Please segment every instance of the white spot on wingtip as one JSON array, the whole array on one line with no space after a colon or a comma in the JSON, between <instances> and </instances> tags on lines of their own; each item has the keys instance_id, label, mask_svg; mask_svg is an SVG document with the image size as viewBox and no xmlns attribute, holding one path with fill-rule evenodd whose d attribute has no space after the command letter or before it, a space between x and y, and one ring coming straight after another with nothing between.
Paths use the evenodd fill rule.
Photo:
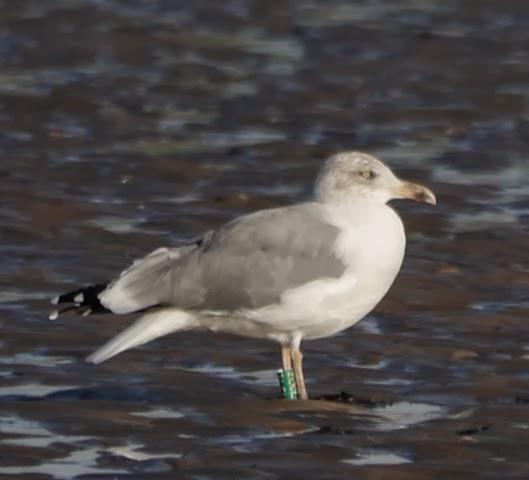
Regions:
<instances>
[{"instance_id":1,"label":"white spot on wingtip","mask_svg":"<svg viewBox=\"0 0 529 480\"><path fill-rule=\"evenodd\" d=\"M82 316L88 316L90 315L92 311L91 309L89 309L85 310L82 314Z\"/></svg>"},{"instance_id":2,"label":"white spot on wingtip","mask_svg":"<svg viewBox=\"0 0 529 480\"><path fill-rule=\"evenodd\" d=\"M53 321L57 319L59 315L59 311L54 311L50 313L48 319L51 321Z\"/></svg>"},{"instance_id":3,"label":"white spot on wingtip","mask_svg":"<svg viewBox=\"0 0 529 480\"><path fill-rule=\"evenodd\" d=\"M82 293L80 293L74 297L74 302L77 303L82 303L84 300L84 294Z\"/></svg>"},{"instance_id":4,"label":"white spot on wingtip","mask_svg":"<svg viewBox=\"0 0 529 480\"><path fill-rule=\"evenodd\" d=\"M60 296L58 295L54 297L51 299L51 303L52 305L56 305L60 302L59 301Z\"/></svg>"}]
</instances>

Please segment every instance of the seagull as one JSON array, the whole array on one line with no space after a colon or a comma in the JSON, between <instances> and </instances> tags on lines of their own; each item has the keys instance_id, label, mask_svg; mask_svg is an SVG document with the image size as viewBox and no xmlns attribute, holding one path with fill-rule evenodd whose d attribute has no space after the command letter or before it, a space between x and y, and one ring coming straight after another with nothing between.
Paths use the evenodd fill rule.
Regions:
<instances>
[{"instance_id":1,"label":"seagull","mask_svg":"<svg viewBox=\"0 0 529 480\"><path fill-rule=\"evenodd\" d=\"M354 325L371 312L389 290L399 271L404 257L406 238L401 218L387 203L393 199L406 199L436 205L436 199L432 191L422 185L401 180L381 161L365 153L350 151L333 155L325 161L317 177L311 201L278 208L266 209L238 217L215 230L211 230L189 243L170 248L162 247L137 260L110 283L91 285L54 297L52 304L70 304L49 316L51 321L68 310L87 315L99 313L120 314L142 313L138 320L89 356L87 362L99 364L124 351L174 332L191 330L229 333L247 337L269 339L280 344L283 370L293 370L299 399L308 399L302 366L303 356L300 347L302 341L332 336Z\"/></svg>"}]
</instances>

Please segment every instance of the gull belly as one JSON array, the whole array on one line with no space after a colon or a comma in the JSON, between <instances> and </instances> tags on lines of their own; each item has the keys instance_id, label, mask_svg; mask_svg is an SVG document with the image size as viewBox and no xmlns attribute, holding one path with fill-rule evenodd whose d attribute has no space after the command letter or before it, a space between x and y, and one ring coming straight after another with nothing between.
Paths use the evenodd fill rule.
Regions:
<instances>
[{"instance_id":1,"label":"gull belly","mask_svg":"<svg viewBox=\"0 0 529 480\"><path fill-rule=\"evenodd\" d=\"M287 338L315 339L333 335L352 326L366 316L381 300L394 282L403 261L406 242L404 228L400 218L393 209L388 206L359 205L344 212L334 210L329 220L341 229L334 247L336 254L348 265L343 275L338 278L322 278L285 291L281 296L279 303L262 307L258 309L240 312L245 319L259 325L261 333L282 342Z\"/></svg>"}]
</instances>

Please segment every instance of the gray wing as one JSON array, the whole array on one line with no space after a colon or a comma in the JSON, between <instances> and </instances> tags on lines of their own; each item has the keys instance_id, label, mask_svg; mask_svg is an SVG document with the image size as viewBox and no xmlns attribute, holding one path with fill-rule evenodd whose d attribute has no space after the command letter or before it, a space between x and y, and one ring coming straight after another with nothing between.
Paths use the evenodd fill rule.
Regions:
<instances>
[{"instance_id":1,"label":"gray wing","mask_svg":"<svg viewBox=\"0 0 529 480\"><path fill-rule=\"evenodd\" d=\"M277 302L283 291L323 277L340 277L346 266L332 252L339 230L324 220L320 205L313 203L261 211L238 218L216 231L207 233L199 242L185 250L179 251L171 258L171 250L151 254L127 271L100 297L103 304L117 313L125 313L155 305L172 305L187 309L230 310L241 308L255 308Z\"/></svg>"},{"instance_id":2,"label":"gray wing","mask_svg":"<svg viewBox=\"0 0 529 480\"><path fill-rule=\"evenodd\" d=\"M172 248L163 247L155 250L144 257L133 262L133 264L121 273L119 277L110 283L106 289L99 294L99 299L103 305L114 313L123 314L146 309L163 303L172 296L171 272L178 267L178 263L191 252L195 250L212 232L207 232L204 236L197 239L188 244Z\"/></svg>"}]
</instances>

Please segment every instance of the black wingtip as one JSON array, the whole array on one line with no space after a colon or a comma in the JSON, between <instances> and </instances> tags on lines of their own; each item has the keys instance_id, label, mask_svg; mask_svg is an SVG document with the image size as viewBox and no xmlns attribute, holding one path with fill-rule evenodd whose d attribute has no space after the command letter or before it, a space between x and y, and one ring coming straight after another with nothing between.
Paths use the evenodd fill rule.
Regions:
<instances>
[{"instance_id":1,"label":"black wingtip","mask_svg":"<svg viewBox=\"0 0 529 480\"><path fill-rule=\"evenodd\" d=\"M48 317L50 321L56 320L62 313L69 311L74 311L79 314L85 316L93 314L110 312L110 310L106 309L101 303L98 297L99 293L106 289L108 284L104 284L96 284L70 291L64 294L55 297L50 301L54 305L67 303L74 304L61 309L52 311Z\"/></svg>"}]
</instances>

